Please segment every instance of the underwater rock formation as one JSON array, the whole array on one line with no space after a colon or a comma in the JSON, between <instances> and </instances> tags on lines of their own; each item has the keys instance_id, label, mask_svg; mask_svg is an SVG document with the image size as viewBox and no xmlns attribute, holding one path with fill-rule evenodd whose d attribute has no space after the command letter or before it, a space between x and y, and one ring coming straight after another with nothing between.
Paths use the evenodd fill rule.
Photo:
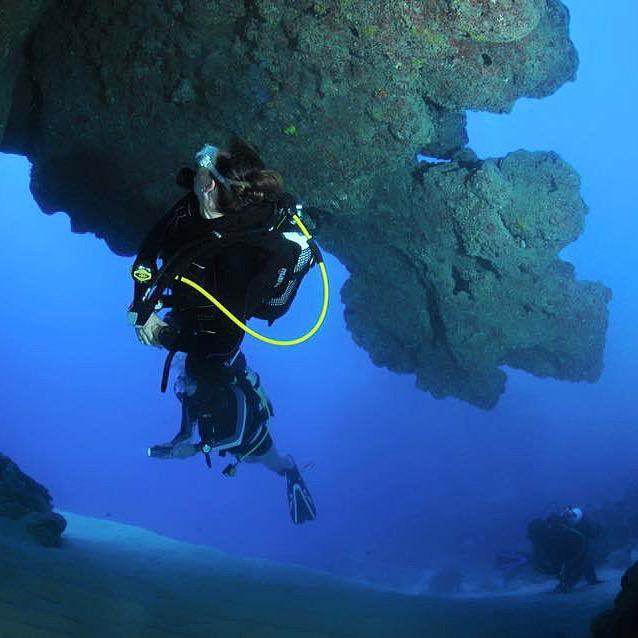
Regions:
<instances>
[{"instance_id":1,"label":"underwater rock formation","mask_svg":"<svg viewBox=\"0 0 638 638\"><path fill-rule=\"evenodd\" d=\"M364 246L347 232L353 228L369 239L366 249L377 261L355 273L343 292L349 326L376 362L402 372L416 372L419 386L438 396L455 395L485 407L493 405L503 388L504 375L496 366L507 364L557 378L594 380L600 372L604 335L606 290L587 283L577 284L569 267L556 260L552 233L567 230L534 212L529 220L537 239L515 227L529 185L502 172L494 161L474 166L461 160L448 179L435 179L441 169L431 171L419 190L411 191L414 152L445 159L457 158L467 142L464 109L507 112L518 97L546 97L575 76L577 56L568 34L569 12L558 0L454 0L365 2L352 0L271 0L196 2L67 0L51 0L44 17L33 8L22 32L30 37L0 40L19 59L10 112L0 109L1 150L25 154L33 164L31 190L44 212L68 211L73 230L102 236L116 252L131 254L148 228L179 195L173 176L203 141L223 141L234 131L262 147L266 161L286 176L288 188L318 207L319 237L346 265L361 261ZM569 190L573 211L558 197L546 200L559 208L559 217L582 218L582 202ZM407 223L399 234L378 218L379 197L397 224ZM434 208L441 224L454 223L439 233L419 218ZM463 210L444 215L445 187ZM446 253L452 244L435 244L457 236L459 256ZM476 195L495 176L494 194ZM503 226L492 237L487 219L498 222ZM563 180L560 161L546 165L557 169L556 182ZM518 206L516 213L494 209L510 203ZM390 316L397 307L406 309L403 317ZM493 259L492 251L503 249L506 257ZM480 209L483 221L471 218Z\"/></svg>"},{"instance_id":2,"label":"underwater rock formation","mask_svg":"<svg viewBox=\"0 0 638 638\"><path fill-rule=\"evenodd\" d=\"M61 545L61 536L66 527L66 521L61 515L52 511L52 499L47 489L20 470L18 466L6 456L0 453L0 517L4 517L22 522L27 532L41 544L47 547L57 547Z\"/></svg>"},{"instance_id":3,"label":"underwater rock formation","mask_svg":"<svg viewBox=\"0 0 638 638\"><path fill-rule=\"evenodd\" d=\"M34 164L32 190L44 211L67 210L77 231L92 231L105 238L116 251L131 253L148 227L175 195L173 177L176 167L189 161L202 139L223 140L234 130L266 149L269 162L282 169L294 190L333 209L359 208L368 203L370 185L382 172L406 168L418 147L450 153L466 144L463 108L509 111L517 97L548 95L574 76L578 59L568 36L568 12L558 0L490 3L489 12L478 11L484 0L445 0L409 2L302 1L294 3L277 0L194 2L69 0L61 11L57 0L39 24L33 12L34 32L28 43L28 64L23 65L1 148L27 155Z\"/></svg>"},{"instance_id":4,"label":"underwater rock formation","mask_svg":"<svg viewBox=\"0 0 638 638\"><path fill-rule=\"evenodd\" d=\"M453 17L453 21L457 29L458 36L469 34L473 35L475 40L489 42L509 42L521 39L530 34L537 26L545 12L546 4L545 0L526 0L515 2L510 2L506 0L489 1L463 0L446 0L445 4Z\"/></svg>"},{"instance_id":5,"label":"underwater rock formation","mask_svg":"<svg viewBox=\"0 0 638 638\"><path fill-rule=\"evenodd\" d=\"M436 397L455 396L485 408L493 407L504 387L506 376L499 366L504 365L524 369L538 376L594 382L601 370L610 291L599 283L577 282L572 265L559 259L558 252L581 234L587 208L579 195L579 176L555 154L516 152L503 159L430 164L422 163L410 181L397 174L380 181L364 214L325 216L320 230L324 244L342 260L352 274L342 292L348 325L356 341L369 352L374 362L400 373L415 373L418 385Z\"/></svg>"},{"instance_id":6,"label":"underwater rock formation","mask_svg":"<svg viewBox=\"0 0 638 638\"><path fill-rule=\"evenodd\" d=\"M59 547L63 544L61 537L66 528L66 519L58 513L54 512L46 512L44 513L32 513L26 516L24 521L27 532L39 543L45 547Z\"/></svg>"},{"instance_id":7,"label":"underwater rock formation","mask_svg":"<svg viewBox=\"0 0 638 638\"><path fill-rule=\"evenodd\" d=\"M38 22L41 15L46 7L50 4L50 0L22 0L18 2L3 2L0 6L0 47L0 141L1 141L14 98L13 90L19 71L27 66L26 58L30 33Z\"/></svg>"},{"instance_id":8,"label":"underwater rock formation","mask_svg":"<svg viewBox=\"0 0 638 638\"><path fill-rule=\"evenodd\" d=\"M33 512L51 512L51 496L45 487L38 483L21 471L19 467L5 455L0 454L0 516L16 519L21 518Z\"/></svg>"},{"instance_id":9,"label":"underwater rock formation","mask_svg":"<svg viewBox=\"0 0 638 638\"><path fill-rule=\"evenodd\" d=\"M613 609L602 614L592 622L592 634L594 638L633 638L638 635L638 562L626 571L621 581L621 591L616 598Z\"/></svg>"}]
</instances>

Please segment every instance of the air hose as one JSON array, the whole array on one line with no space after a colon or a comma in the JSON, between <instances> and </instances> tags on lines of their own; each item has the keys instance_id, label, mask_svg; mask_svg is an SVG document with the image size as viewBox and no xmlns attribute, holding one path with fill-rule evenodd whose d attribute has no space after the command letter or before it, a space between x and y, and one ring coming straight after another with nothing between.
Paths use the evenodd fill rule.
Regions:
<instances>
[{"instance_id":1,"label":"air hose","mask_svg":"<svg viewBox=\"0 0 638 638\"><path fill-rule=\"evenodd\" d=\"M261 334L252 329L244 323L223 305L205 289L195 282L178 274L175 279L197 291L216 307L234 323L245 332L256 339L275 346L293 346L304 342L311 338L319 329L326 318L329 300L329 283L326 268L322 257L315 244L313 252L321 272L323 284L323 298L322 307L318 318L313 327L305 334L295 339L283 340L274 339ZM298 215L292 215L293 219L307 240L312 241L312 237Z\"/></svg>"}]
</instances>

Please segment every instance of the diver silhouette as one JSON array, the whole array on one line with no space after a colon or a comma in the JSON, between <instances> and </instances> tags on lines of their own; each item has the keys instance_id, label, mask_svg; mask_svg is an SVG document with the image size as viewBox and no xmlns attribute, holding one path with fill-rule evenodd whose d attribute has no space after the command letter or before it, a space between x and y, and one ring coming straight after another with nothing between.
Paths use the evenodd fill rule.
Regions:
<instances>
[{"instance_id":1,"label":"diver silhouette","mask_svg":"<svg viewBox=\"0 0 638 638\"><path fill-rule=\"evenodd\" d=\"M597 576L591 551L591 543L601 535L600 527L585 516L581 507L565 507L560 513L554 513L544 519L534 519L528 524L527 535L533 546L531 562L536 571L556 577L558 581L555 591L559 593L571 592L581 579L594 586L601 582Z\"/></svg>"},{"instance_id":2,"label":"diver silhouette","mask_svg":"<svg viewBox=\"0 0 638 638\"><path fill-rule=\"evenodd\" d=\"M175 385L175 393L182 405L180 430L169 442L148 448L149 457L164 459L182 459L202 454L210 468L212 454L231 455L236 459L222 471L233 477L240 462L260 463L286 479L289 510L293 521L298 524L316 518L316 506L292 456L278 453L267 424L274 411L256 372L250 369L240 348L246 331L261 338L244 324L253 317L267 320L270 325L289 310L300 283L312 266L319 263L324 281L324 303L320 320L306 336L286 343L265 339L280 346L302 342L317 330L327 310L327 279L321 254L298 217L299 209L291 196L283 191L283 179L278 172L267 168L254 147L234 137L226 152L207 144L194 156L198 169L183 168L178 175L178 184L190 192L176 203L148 234L133 265L134 298L128 312L141 344L167 349L161 389L165 391L174 355L179 352L183 363Z\"/></svg>"}]
</instances>

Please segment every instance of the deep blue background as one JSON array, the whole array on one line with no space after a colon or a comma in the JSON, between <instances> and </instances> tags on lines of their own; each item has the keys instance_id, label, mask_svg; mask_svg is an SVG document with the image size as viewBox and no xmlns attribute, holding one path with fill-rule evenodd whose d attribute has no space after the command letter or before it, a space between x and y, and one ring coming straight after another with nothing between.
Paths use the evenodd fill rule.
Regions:
<instances>
[{"instance_id":1,"label":"deep blue background","mask_svg":"<svg viewBox=\"0 0 638 638\"><path fill-rule=\"evenodd\" d=\"M591 209L583 237L562 254L576 265L579 278L603 281L614 290L604 375L596 385L561 383L510 370L507 392L496 409L487 413L452 399L437 401L415 389L413 379L373 367L366 353L353 344L344 326L338 291L348 274L332 257L328 261L333 293L330 317L319 335L306 345L290 349L273 348L247 339L245 351L276 406L272 429L280 448L315 466L307 476L320 510L316 524L295 528L288 519L283 482L259 467L243 467L232 481L221 476L222 462L209 472L201 459L166 464L145 458L145 447L172 437L180 418L175 398L158 394L163 353L140 346L124 318L131 291L128 260L116 256L91 236L71 235L66 215L41 215L28 192L28 164L23 158L0 156L3 252L3 317L1 337L3 406L0 448L52 491L58 508L139 524L179 538L209 544L240 554L307 563L350 573L391 572L389 564L420 567L452 557L487 559L492 550L524 544L524 522L553 503L593 503L620 494L636 475L638 453L636 360L638 355L636 257L635 147L634 114L637 100L635 31L638 9L632 0L605 4L572 0L572 36L582 57L578 80L544 101L521 100L511 115L470 114L470 144L482 157L499 156L518 149L555 150L581 173L583 194ZM272 330L280 336L295 334L314 319L320 303L319 274L312 271L290 316Z\"/></svg>"}]
</instances>

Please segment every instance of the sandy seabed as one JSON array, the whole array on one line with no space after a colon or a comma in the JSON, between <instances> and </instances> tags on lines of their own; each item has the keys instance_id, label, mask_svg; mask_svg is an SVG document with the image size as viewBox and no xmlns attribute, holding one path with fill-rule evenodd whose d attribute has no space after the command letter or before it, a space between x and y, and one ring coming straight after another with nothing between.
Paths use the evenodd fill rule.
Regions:
<instances>
[{"instance_id":1,"label":"sandy seabed","mask_svg":"<svg viewBox=\"0 0 638 638\"><path fill-rule=\"evenodd\" d=\"M53 550L40 547L22 538L15 523L3 522L0 528L0 638L76 637L81 638L166 638L170 637L257 638L586 638L592 617L610 606L618 589L619 573L605 574L608 582L561 597L538 589L509 594L444 599L390 592L308 569L262 561L237 559L210 548L175 541L136 527L64 513L69 523L64 548Z\"/></svg>"}]
</instances>

